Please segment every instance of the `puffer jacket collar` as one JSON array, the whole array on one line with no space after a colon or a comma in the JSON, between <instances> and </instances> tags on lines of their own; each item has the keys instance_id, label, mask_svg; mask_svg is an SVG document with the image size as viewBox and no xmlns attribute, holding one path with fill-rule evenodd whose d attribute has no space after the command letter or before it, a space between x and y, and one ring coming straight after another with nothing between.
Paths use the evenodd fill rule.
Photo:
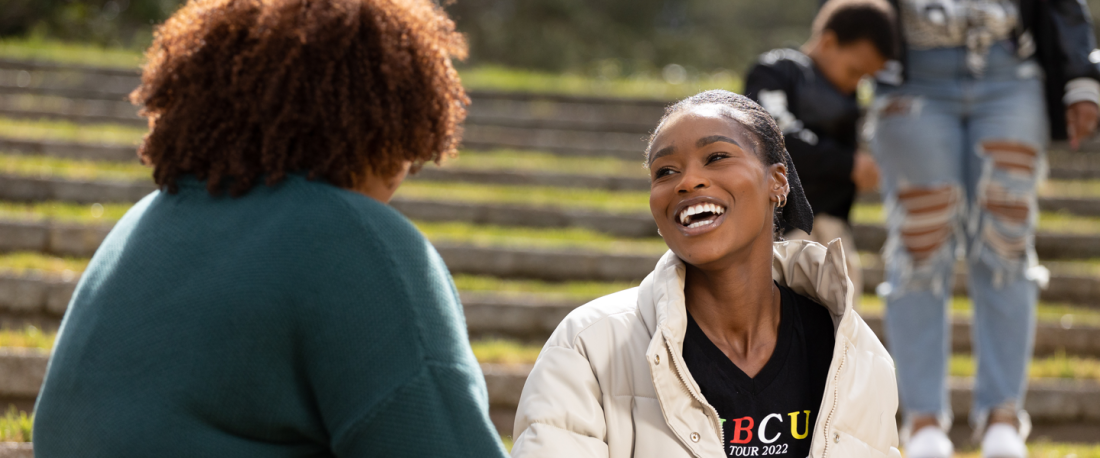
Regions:
<instances>
[{"instance_id":1,"label":"puffer jacket collar","mask_svg":"<svg viewBox=\"0 0 1100 458\"><path fill-rule=\"evenodd\" d=\"M639 312L652 337L646 354L658 399L667 424L685 446L697 457L711 456L724 458L725 454L714 454L714 448L702 447L701 443L725 442L718 413L704 398L698 385L688 371L682 353L687 324L684 290L685 264L669 250L660 260L654 270L640 285L638 297ZM826 247L807 241L786 241L773 243L773 279L779 284L815 301L829 309L837 333L849 332L854 334L857 323L850 321L854 291L848 276L843 250L838 239ZM824 456L827 445L816 433L811 444L811 457ZM822 407L833 404L835 379L831 376L826 386ZM838 340L829 374L837 373L840 356L846 351L841 346L842 339ZM831 412L822 408L814 430L821 431ZM695 402L704 407L705 419L670 413L699 411ZM708 433L718 437L698 438L700 422L709 423ZM685 388L690 396L682 395Z\"/></svg>"}]
</instances>

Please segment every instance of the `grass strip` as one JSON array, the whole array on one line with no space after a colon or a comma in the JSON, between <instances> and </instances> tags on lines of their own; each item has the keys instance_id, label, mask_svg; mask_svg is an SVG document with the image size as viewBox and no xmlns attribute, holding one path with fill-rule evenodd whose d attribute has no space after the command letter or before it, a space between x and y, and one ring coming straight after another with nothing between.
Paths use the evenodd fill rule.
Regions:
<instances>
[{"instance_id":1,"label":"grass strip","mask_svg":"<svg viewBox=\"0 0 1100 458\"><path fill-rule=\"evenodd\" d=\"M669 100L680 99L710 89L724 89L737 92L742 88L742 80L728 72L717 72L713 74L706 74L674 84L655 74L643 73L627 77L597 78L579 74L559 74L516 69L492 65L463 68L459 70L464 86L469 89L487 89L516 92L546 93Z\"/></svg>"},{"instance_id":2,"label":"grass strip","mask_svg":"<svg viewBox=\"0 0 1100 458\"><path fill-rule=\"evenodd\" d=\"M35 156L13 155L0 153L0 173L5 173L25 176L59 178L74 180L151 181L152 169L137 162L110 162L82 160L63 159L45 156Z\"/></svg>"},{"instance_id":3,"label":"grass strip","mask_svg":"<svg viewBox=\"0 0 1100 458\"><path fill-rule=\"evenodd\" d=\"M12 220L33 221L53 220L65 222L86 223L107 223L117 221L128 211L132 204L118 204L114 203L89 205L53 201L49 202L25 203L0 202L0 218Z\"/></svg>"},{"instance_id":4,"label":"grass strip","mask_svg":"<svg viewBox=\"0 0 1100 458\"><path fill-rule=\"evenodd\" d=\"M443 168L464 170L550 172L567 174L648 178L648 171L643 167L641 158L635 161L606 157L588 157L560 156L545 152L521 150L500 149L491 151L462 151L454 158L446 160L443 164Z\"/></svg>"},{"instance_id":5,"label":"grass strip","mask_svg":"<svg viewBox=\"0 0 1100 458\"><path fill-rule=\"evenodd\" d=\"M484 185L464 183L439 183L410 181L403 184L395 194L401 197L442 201L523 205L545 208L568 208L617 213L649 213L649 192L613 191L547 187Z\"/></svg>"},{"instance_id":6,"label":"grass strip","mask_svg":"<svg viewBox=\"0 0 1100 458\"><path fill-rule=\"evenodd\" d=\"M37 37L13 37L0 39L0 57L15 59L42 61L91 66L125 69L136 69L144 60L141 51L133 49L110 47L103 47L88 43L67 42Z\"/></svg>"},{"instance_id":7,"label":"grass strip","mask_svg":"<svg viewBox=\"0 0 1100 458\"><path fill-rule=\"evenodd\" d=\"M1032 358L1029 368L1029 378L1033 379L1044 378L1050 378L1100 381L1100 360L1092 358L1073 356L1067 356L1063 351L1057 354L1049 357ZM948 372L951 376L962 377L973 377L976 373L976 359L971 355L953 355L949 362Z\"/></svg>"},{"instance_id":8,"label":"grass strip","mask_svg":"<svg viewBox=\"0 0 1100 458\"><path fill-rule=\"evenodd\" d=\"M482 247L490 247L529 248L555 250L579 250L619 254L646 254L659 255L668 250L662 238L633 239L613 237L596 231L576 227L541 229L536 228L478 225L456 222L439 223L435 222L415 222L416 226L434 243L457 243Z\"/></svg>"},{"instance_id":9,"label":"grass strip","mask_svg":"<svg viewBox=\"0 0 1100 458\"><path fill-rule=\"evenodd\" d=\"M1039 195L1044 196L1072 197L1091 198L1100 197L1100 180L1048 180L1039 187Z\"/></svg>"},{"instance_id":10,"label":"grass strip","mask_svg":"<svg viewBox=\"0 0 1100 458\"><path fill-rule=\"evenodd\" d=\"M473 66L459 69L464 86L470 89L488 89L510 91L641 98L667 100L682 98L709 89L725 89L738 92L741 88L741 80L730 72L718 72L711 74L690 75L682 82L669 82L658 74L644 73L626 77L599 78L580 74L560 74L517 69L492 65ZM94 45L73 43L41 38L7 38L0 41L0 57L124 69L137 69L144 59L141 51L136 49L100 47Z\"/></svg>"},{"instance_id":11,"label":"grass strip","mask_svg":"<svg viewBox=\"0 0 1100 458\"><path fill-rule=\"evenodd\" d=\"M48 276L74 280L82 272L88 267L89 258L60 257L33 252L12 252L10 253L0 253L0 272L20 275L32 272L44 273Z\"/></svg>"},{"instance_id":12,"label":"grass strip","mask_svg":"<svg viewBox=\"0 0 1100 458\"><path fill-rule=\"evenodd\" d=\"M18 119L0 117L0 137L27 140L47 140L71 142L102 144L137 145L149 129L136 127L112 124L79 124L66 121L42 119L38 120Z\"/></svg>"},{"instance_id":13,"label":"grass strip","mask_svg":"<svg viewBox=\"0 0 1100 458\"><path fill-rule=\"evenodd\" d=\"M537 295L542 298L551 299L571 300L581 302L593 299L637 286L641 282L605 282L589 281L549 282L534 280L508 280L489 276L467 275L453 275L457 289L464 292L491 293L505 295Z\"/></svg>"},{"instance_id":14,"label":"grass strip","mask_svg":"<svg viewBox=\"0 0 1100 458\"><path fill-rule=\"evenodd\" d=\"M56 339L56 332L45 332L38 328L33 326L27 326L21 329L4 329L0 328L0 347L13 348L31 348L49 351L53 346Z\"/></svg>"},{"instance_id":15,"label":"grass strip","mask_svg":"<svg viewBox=\"0 0 1100 458\"><path fill-rule=\"evenodd\" d=\"M24 411L17 410L14 405L11 405L0 419L0 442L31 442L32 438L33 416Z\"/></svg>"},{"instance_id":16,"label":"grass strip","mask_svg":"<svg viewBox=\"0 0 1100 458\"><path fill-rule=\"evenodd\" d=\"M1028 444L1030 458L1100 458L1100 444L1068 443L1059 443L1042 440ZM981 454L979 450L973 449L974 445L970 445L965 451L957 452L955 458L980 458Z\"/></svg>"},{"instance_id":17,"label":"grass strip","mask_svg":"<svg viewBox=\"0 0 1100 458\"><path fill-rule=\"evenodd\" d=\"M1039 322L1060 324L1064 326L1085 326L1100 327L1100 310L1068 304L1043 302L1039 302L1037 306L1037 318ZM885 311L884 301L877 296L866 294L862 296L859 311L860 315L882 315ZM952 297L949 303L949 309L953 317L958 318L970 317L973 313L973 303L968 297Z\"/></svg>"},{"instance_id":18,"label":"grass strip","mask_svg":"<svg viewBox=\"0 0 1100 458\"><path fill-rule=\"evenodd\" d=\"M542 346L521 343L514 341L502 339L487 339L483 340L475 340L470 342L474 355L480 363L513 364L533 364L541 351Z\"/></svg>"},{"instance_id":19,"label":"grass strip","mask_svg":"<svg viewBox=\"0 0 1100 458\"><path fill-rule=\"evenodd\" d=\"M1073 215L1066 212L1040 212L1038 227L1040 231L1056 233L1083 234L1093 234L1100 233L1100 217L1090 217ZM885 213L882 204L858 204L853 206L850 217L853 223L876 224L883 224L885 220Z\"/></svg>"}]
</instances>

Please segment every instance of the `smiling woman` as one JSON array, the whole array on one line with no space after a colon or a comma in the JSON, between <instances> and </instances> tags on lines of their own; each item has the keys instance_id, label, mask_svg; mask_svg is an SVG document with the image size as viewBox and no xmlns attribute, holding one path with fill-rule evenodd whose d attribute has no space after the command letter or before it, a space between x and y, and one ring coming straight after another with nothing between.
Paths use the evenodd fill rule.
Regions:
<instances>
[{"instance_id":1,"label":"smiling woman","mask_svg":"<svg viewBox=\"0 0 1100 458\"><path fill-rule=\"evenodd\" d=\"M602 297L570 313L547 343L526 382L517 413L513 457L572 456L594 457L719 456L784 456L898 457L895 416L897 401L892 360L871 331L851 308L855 290L847 277L843 250L837 241L826 247L807 241L774 241L779 222L810 232L812 217L778 128L766 111L747 98L724 91L708 91L670 106L652 137L646 159L651 175L650 210L670 250L639 287Z\"/></svg>"}]
</instances>

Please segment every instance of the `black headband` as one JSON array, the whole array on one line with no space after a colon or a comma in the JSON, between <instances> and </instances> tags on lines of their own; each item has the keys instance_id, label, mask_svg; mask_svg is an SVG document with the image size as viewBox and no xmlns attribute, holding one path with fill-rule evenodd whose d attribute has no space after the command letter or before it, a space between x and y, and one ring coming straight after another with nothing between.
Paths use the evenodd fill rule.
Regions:
<instances>
[{"instance_id":1,"label":"black headband","mask_svg":"<svg viewBox=\"0 0 1100 458\"><path fill-rule=\"evenodd\" d=\"M781 212L783 224L789 228L794 228L802 230L808 234L811 233L814 217L811 207L802 187L793 162L788 152L784 150L785 163L788 171L787 176L790 190L787 196L787 201Z\"/></svg>"}]
</instances>

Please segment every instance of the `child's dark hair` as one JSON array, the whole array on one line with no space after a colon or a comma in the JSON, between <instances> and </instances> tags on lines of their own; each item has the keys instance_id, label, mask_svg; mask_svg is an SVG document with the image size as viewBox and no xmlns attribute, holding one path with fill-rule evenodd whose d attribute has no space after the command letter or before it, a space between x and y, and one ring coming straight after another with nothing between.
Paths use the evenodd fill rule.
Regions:
<instances>
[{"instance_id":1,"label":"child's dark hair","mask_svg":"<svg viewBox=\"0 0 1100 458\"><path fill-rule=\"evenodd\" d=\"M897 58L899 41L895 10L886 0L829 0L822 7L813 21L812 30L814 37L819 37L826 31L832 31L836 36L839 44L846 45L861 40L867 40L874 46L884 59L888 60Z\"/></svg>"},{"instance_id":2,"label":"child's dark hair","mask_svg":"<svg viewBox=\"0 0 1100 458\"><path fill-rule=\"evenodd\" d=\"M780 163L786 164L788 179L792 191L787 200L797 205L790 209L801 214L800 200L805 200L795 171L786 151L784 138L773 118L766 110L748 97L723 90L709 90L684 99L666 108L665 113L650 137L645 152L645 164L648 169L653 141L664 126L667 120L676 114L698 106L713 105L720 107L723 115L748 129L753 135L754 149L765 166ZM782 239L779 235L784 228L783 208L776 207L774 217L775 236L776 240ZM809 212L808 203L805 210Z\"/></svg>"}]
</instances>

